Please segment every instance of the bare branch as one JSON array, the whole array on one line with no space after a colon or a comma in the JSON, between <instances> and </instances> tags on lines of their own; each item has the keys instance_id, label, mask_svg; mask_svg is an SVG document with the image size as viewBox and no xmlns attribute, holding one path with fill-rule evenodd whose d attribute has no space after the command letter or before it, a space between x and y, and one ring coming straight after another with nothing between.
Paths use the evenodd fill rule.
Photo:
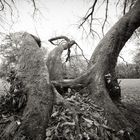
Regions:
<instances>
[{"instance_id":1,"label":"bare branch","mask_svg":"<svg viewBox=\"0 0 140 140\"><path fill-rule=\"evenodd\" d=\"M0 0L1 7L0 11L3 11L4 9L4 5L2 1L3 0Z\"/></svg>"},{"instance_id":2,"label":"bare branch","mask_svg":"<svg viewBox=\"0 0 140 140\"><path fill-rule=\"evenodd\" d=\"M100 39L102 38L100 36L95 30L91 29L90 30L93 36L94 32L98 37Z\"/></svg>"},{"instance_id":3,"label":"bare branch","mask_svg":"<svg viewBox=\"0 0 140 140\"><path fill-rule=\"evenodd\" d=\"M67 42L69 42L71 40L65 36L57 36L59 37L55 37L48 40L48 41L54 45L57 45L53 43L53 41L61 39L63 39Z\"/></svg>"},{"instance_id":4,"label":"bare branch","mask_svg":"<svg viewBox=\"0 0 140 140\"><path fill-rule=\"evenodd\" d=\"M63 39L67 41L67 44L68 48L67 46L68 51L67 55L66 62L69 60L71 51L70 50L71 46L75 44L76 44L81 51L82 53L82 55L85 59L87 63L89 62L85 56L84 55L83 51L79 45L78 46L78 42L77 44L74 40L70 40L68 37L64 36L57 36L59 37L55 37L48 40L53 44L54 45L56 45L52 42L59 39Z\"/></svg>"},{"instance_id":5,"label":"bare branch","mask_svg":"<svg viewBox=\"0 0 140 140\"><path fill-rule=\"evenodd\" d=\"M104 22L102 26L102 33L104 37L104 30L105 24L107 21L108 14L107 16L108 12L108 8L109 0L107 0L106 3L106 9L105 14L105 18Z\"/></svg>"},{"instance_id":6,"label":"bare branch","mask_svg":"<svg viewBox=\"0 0 140 140\"><path fill-rule=\"evenodd\" d=\"M32 0L34 8L36 9L36 5L35 0Z\"/></svg>"},{"instance_id":7,"label":"bare branch","mask_svg":"<svg viewBox=\"0 0 140 140\"><path fill-rule=\"evenodd\" d=\"M138 30L134 31L134 33L138 39L140 39L139 35L137 31Z\"/></svg>"},{"instance_id":8,"label":"bare branch","mask_svg":"<svg viewBox=\"0 0 140 140\"><path fill-rule=\"evenodd\" d=\"M14 14L13 7L12 6L14 5L15 7L15 3L12 1L13 5L12 5L11 4L9 1L5 0L1 1L3 0L0 1L2 2L4 7L7 6L8 6L10 10L11 18L12 23L14 23L13 18L13 12ZM3 8L3 10L4 10L4 9Z\"/></svg>"},{"instance_id":9,"label":"bare branch","mask_svg":"<svg viewBox=\"0 0 140 140\"><path fill-rule=\"evenodd\" d=\"M116 8L119 4L120 2L120 0L118 0L116 4Z\"/></svg>"},{"instance_id":10,"label":"bare branch","mask_svg":"<svg viewBox=\"0 0 140 140\"><path fill-rule=\"evenodd\" d=\"M84 55L83 51L80 46L76 43L76 44L81 51L82 52L82 56L83 56L87 63L88 65L89 61Z\"/></svg>"},{"instance_id":11,"label":"bare branch","mask_svg":"<svg viewBox=\"0 0 140 140\"><path fill-rule=\"evenodd\" d=\"M86 14L83 19L83 22L79 25L79 29L90 17L90 27L92 27L93 15L95 7L97 3L97 0L95 0L92 6L92 7L89 8ZM91 11L89 14L90 9Z\"/></svg>"},{"instance_id":12,"label":"bare branch","mask_svg":"<svg viewBox=\"0 0 140 140\"><path fill-rule=\"evenodd\" d=\"M133 5L135 4L136 0L131 0L130 7L129 5L129 10L132 9Z\"/></svg>"},{"instance_id":13,"label":"bare branch","mask_svg":"<svg viewBox=\"0 0 140 140\"><path fill-rule=\"evenodd\" d=\"M5 0L2 1L9 7L11 11L11 15L13 15L13 10L10 4Z\"/></svg>"},{"instance_id":14,"label":"bare branch","mask_svg":"<svg viewBox=\"0 0 140 140\"><path fill-rule=\"evenodd\" d=\"M94 0L94 1L93 5L89 8L83 19L81 24L79 26L80 29L82 27L83 30L83 26L85 23L86 21L89 25L89 34L87 35L92 34L93 37L94 35L94 33L100 38L99 34L94 30L93 30L92 26L93 22L93 20L98 20L95 18L93 18L93 14L95 9L96 3L97 5L98 0ZM102 31L104 37L104 28L107 21L108 15L108 10L109 0L104 0L103 1L102 5L105 1L106 1L106 4L105 17L103 24L101 25L102 27ZM99 21L99 20L97 21L101 24Z\"/></svg>"},{"instance_id":15,"label":"bare branch","mask_svg":"<svg viewBox=\"0 0 140 140\"><path fill-rule=\"evenodd\" d=\"M124 4L123 13L125 16L127 4L128 0L124 0Z\"/></svg>"},{"instance_id":16,"label":"bare branch","mask_svg":"<svg viewBox=\"0 0 140 140\"><path fill-rule=\"evenodd\" d=\"M33 16L34 17L37 10L38 10L36 4L35 0L31 0L33 4L34 9Z\"/></svg>"},{"instance_id":17,"label":"bare branch","mask_svg":"<svg viewBox=\"0 0 140 140\"><path fill-rule=\"evenodd\" d=\"M125 60L122 56L119 55L119 56L126 64L126 66L128 66L128 62L126 61Z\"/></svg>"},{"instance_id":18,"label":"bare branch","mask_svg":"<svg viewBox=\"0 0 140 140\"><path fill-rule=\"evenodd\" d=\"M13 0L10 1L15 5L15 1Z\"/></svg>"}]
</instances>

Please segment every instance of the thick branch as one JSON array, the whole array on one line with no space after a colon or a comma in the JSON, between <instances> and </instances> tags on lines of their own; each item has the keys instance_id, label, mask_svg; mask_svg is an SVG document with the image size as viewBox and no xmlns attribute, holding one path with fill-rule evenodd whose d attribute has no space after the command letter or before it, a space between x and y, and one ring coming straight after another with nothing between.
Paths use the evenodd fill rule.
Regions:
<instances>
[{"instance_id":1,"label":"thick branch","mask_svg":"<svg viewBox=\"0 0 140 140\"><path fill-rule=\"evenodd\" d=\"M57 36L59 37L55 37L48 40L54 45L55 45L53 42L53 41L61 39L63 39L68 42L71 40L67 37L65 36Z\"/></svg>"},{"instance_id":2,"label":"thick branch","mask_svg":"<svg viewBox=\"0 0 140 140\"><path fill-rule=\"evenodd\" d=\"M61 88L66 87L76 88L79 87L84 87L90 84L92 79L91 75L94 75L95 74L94 67L97 65L92 66L86 73L84 73L80 76L75 79L71 79L61 80L55 81L51 81L53 85L54 84L56 86L63 87Z\"/></svg>"},{"instance_id":3,"label":"thick branch","mask_svg":"<svg viewBox=\"0 0 140 140\"><path fill-rule=\"evenodd\" d=\"M53 44L54 44L53 41L61 39L63 39L67 42L64 44L60 44L49 53L47 61L48 71L49 69L50 79L53 80L59 80L63 79L63 70L62 65L61 56L64 50L68 50L66 49L70 50L71 47L75 44L77 43L73 40L71 40L65 36L58 36L60 37L55 37L48 40Z\"/></svg>"}]
</instances>

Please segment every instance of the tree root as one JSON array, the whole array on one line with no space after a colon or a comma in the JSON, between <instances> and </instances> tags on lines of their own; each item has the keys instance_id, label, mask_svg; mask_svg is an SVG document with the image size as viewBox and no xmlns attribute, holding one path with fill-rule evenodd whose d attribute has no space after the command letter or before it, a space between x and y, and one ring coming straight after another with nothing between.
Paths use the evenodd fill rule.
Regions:
<instances>
[{"instance_id":1,"label":"tree root","mask_svg":"<svg viewBox=\"0 0 140 140\"><path fill-rule=\"evenodd\" d=\"M85 87L90 84L90 83L92 79L91 74L93 75L95 73L94 69L95 65L94 65L90 68L89 69L86 73L84 73L80 76L74 79L70 79L56 80L52 80L51 83L55 86L57 87L58 86L61 88L65 87L76 88L80 88L81 86L81 88Z\"/></svg>"}]
</instances>

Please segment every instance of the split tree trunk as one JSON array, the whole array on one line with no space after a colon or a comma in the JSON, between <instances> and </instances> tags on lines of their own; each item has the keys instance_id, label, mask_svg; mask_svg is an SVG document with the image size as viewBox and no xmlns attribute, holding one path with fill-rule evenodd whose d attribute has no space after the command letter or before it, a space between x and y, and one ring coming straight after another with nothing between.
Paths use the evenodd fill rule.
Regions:
<instances>
[{"instance_id":1,"label":"split tree trunk","mask_svg":"<svg viewBox=\"0 0 140 140\"><path fill-rule=\"evenodd\" d=\"M37 44L37 43L31 35L27 33L23 33L20 38L21 42L20 46L19 53L17 68L17 75L22 81L25 87L25 92L27 92L27 104L23 112L23 115L21 119L21 123L18 127L16 131L17 132L11 134L11 130L7 132L10 128L11 125L8 126L6 132L5 136L1 138L3 139L8 140L41 140L45 139L45 128L47 127L52 110L53 105L55 97L51 89L48 70L45 61L44 63L44 58L42 50L41 50Z\"/></svg>"}]
</instances>

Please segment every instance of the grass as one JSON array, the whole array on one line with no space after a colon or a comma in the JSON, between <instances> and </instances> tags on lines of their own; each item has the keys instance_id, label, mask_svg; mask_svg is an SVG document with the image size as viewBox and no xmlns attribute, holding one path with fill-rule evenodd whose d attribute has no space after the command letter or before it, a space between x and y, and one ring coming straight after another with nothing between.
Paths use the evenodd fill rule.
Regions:
<instances>
[{"instance_id":1,"label":"grass","mask_svg":"<svg viewBox=\"0 0 140 140\"><path fill-rule=\"evenodd\" d=\"M128 103L129 101L129 104L133 104L140 105L140 79L121 79L121 85L120 83L122 94L122 102L126 102Z\"/></svg>"}]
</instances>

